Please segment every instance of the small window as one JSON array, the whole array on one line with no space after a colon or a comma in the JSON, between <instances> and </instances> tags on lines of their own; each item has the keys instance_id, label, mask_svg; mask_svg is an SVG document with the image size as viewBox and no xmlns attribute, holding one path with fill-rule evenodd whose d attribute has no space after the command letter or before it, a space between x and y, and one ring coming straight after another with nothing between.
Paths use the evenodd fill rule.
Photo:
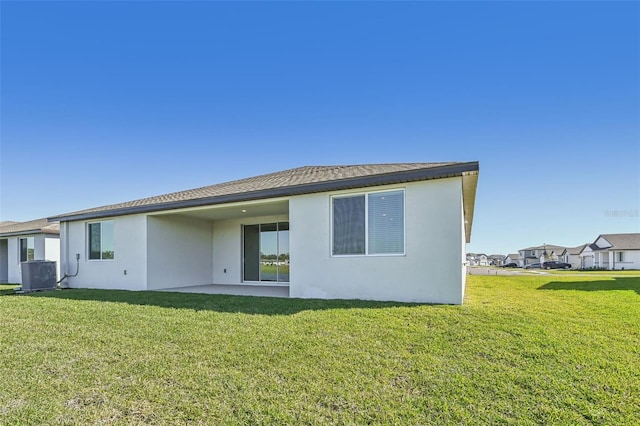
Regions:
<instances>
[{"instance_id":1,"label":"small window","mask_svg":"<svg viewBox=\"0 0 640 426\"><path fill-rule=\"evenodd\" d=\"M355 195L351 196L337 196L332 198L332 223L333 227L332 255L371 255L404 254L404 190L396 190Z\"/></svg>"},{"instance_id":2,"label":"small window","mask_svg":"<svg viewBox=\"0 0 640 426\"><path fill-rule=\"evenodd\" d=\"M113 221L102 221L104 222L88 223L88 250L89 254L88 258L91 260L109 260L114 259L114 248L113 225Z\"/></svg>"},{"instance_id":3,"label":"small window","mask_svg":"<svg viewBox=\"0 0 640 426\"><path fill-rule=\"evenodd\" d=\"M617 252L617 256L616 257L618 262L624 262L624 252Z\"/></svg>"},{"instance_id":4,"label":"small window","mask_svg":"<svg viewBox=\"0 0 640 426\"><path fill-rule=\"evenodd\" d=\"M366 242L365 237L366 220L365 211L365 195L351 197L342 197L333 199L333 255L350 255L365 254L365 246Z\"/></svg>"},{"instance_id":5,"label":"small window","mask_svg":"<svg viewBox=\"0 0 640 426\"><path fill-rule=\"evenodd\" d=\"M19 238L19 261L22 262L33 260L35 259L34 237L28 237L24 238Z\"/></svg>"}]
</instances>

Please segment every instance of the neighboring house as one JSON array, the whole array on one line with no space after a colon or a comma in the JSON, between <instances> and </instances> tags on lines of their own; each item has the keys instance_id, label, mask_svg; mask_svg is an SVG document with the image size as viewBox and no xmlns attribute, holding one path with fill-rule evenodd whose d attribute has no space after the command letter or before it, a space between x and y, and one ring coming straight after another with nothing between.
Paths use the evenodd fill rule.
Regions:
<instances>
[{"instance_id":1,"label":"neighboring house","mask_svg":"<svg viewBox=\"0 0 640 426\"><path fill-rule=\"evenodd\" d=\"M540 246L530 247L519 250L519 257L520 259L519 266L523 267L533 263L542 263L546 261L559 261L566 248L566 247L548 244L545 244Z\"/></svg>"},{"instance_id":2,"label":"neighboring house","mask_svg":"<svg viewBox=\"0 0 640 426\"><path fill-rule=\"evenodd\" d=\"M487 256L487 258L489 265L496 266L502 266L505 258L505 256L497 254L495 254Z\"/></svg>"},{"instance_id":3,"label":"neighboring house","mask_svg":"<svg viewBox=\"0 0 640 426\"><path fill-rule=\"evenodd\" d=\"M474 253L467 253L466 256L467 266L478 266L478 261L476 257L477 255Z\"/></svg>"},{"instance_id":4,"label":"neighboring house","mask_svg":"<svg viewBox=\"0 0 640 426\"><path fill-rule=\"evenodd\" d=\"M466 257L467 265L470 266L488 266L489 264L488 256L484 254L467 253Z\"/></svg>"},{"instance_id":5,"label":"neighboring house","mask_svg":"<svg viewBox=\"0 0 640 426\"><path fill-rule=\"evenodd\" d=\"M65 214L48 219L60 222L63 273L73 274L76 269L76 255L80 257L78 274L63 281L70 287L140 290L161 290L308 298L381 300L462 304L465 287L465 243L470 240L479 167L477 162L462 163L415 163L342 166L303 167L211 186Z\"/></svg>"},{"instance_id":6,"label":"neighboring house","mask_svg":"<svg viewBox=\"0 0 640 426\"><path fill-rule=\"evenodd\" d=\"M591 246L594 256L594 267L604 268L612 270L631 269L640 269L640 233L629 233L627 234L601 234Z\"/></svg>"},{"instance_id":7,"label":"neighboring house","mask_svg":"<svg viewBox=\"0 0 640 426\"><path fill-rule=\"evenodd\" d=\"M593 268L595 265L595 255L593 250L598 248L593 244L587 244L584 248L580 254L581 268L584 269Z\"/></svg>"},{"instance_id":8,"label":"neighboring house","mask_svg":"<svg viewBox=\"0 0 640 426\"><path fill-rule=\"evenodd\" d=\"M585 261L588 257L584 256L583 258L582 254L589 244L583 244L576 247L570 248L566 248L561 257L562 262L569 263L573 269L582 269L586 268Z\"/></svg>"},{"instance_id":9,"label":"neighboring house","mask_svg":"<svg viewBox=\"0 0 640 426\"><path fill-rule=\"evenodd\" d=\"M21 267L21 262L32 260L47 260L56 261L59 276L60 251L59 236L59 223L49 223L46 218L25 222L18 222L6 221L0 222L0 282L22 284Z\"/></svg>"},{"instance_id":10,"label":"neighboring house","mask_svg":"<svg viewBox=\"0 0 640 426\"><path fill-rule=\"evenodd\" d=\"M505 257L503 265L504 264L516 263L519 266L523 266L520 259L519 254L509 254Z\"/></svg>"}]
</instances>

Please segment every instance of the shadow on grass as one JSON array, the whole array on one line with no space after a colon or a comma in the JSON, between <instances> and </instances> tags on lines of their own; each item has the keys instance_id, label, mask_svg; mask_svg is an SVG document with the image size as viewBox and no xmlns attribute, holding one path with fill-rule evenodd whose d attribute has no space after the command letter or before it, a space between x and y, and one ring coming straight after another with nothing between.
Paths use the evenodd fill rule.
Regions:
<instances>
[{"instance_id":1,"label":"shadow on grass","mask_svg":"<svg viewBox=\"0 0 640 426\"><path fill-rule=\"evenodd\" d=\"M537 288L540 290L567 290L590 291L632 290L640 295L640 278L636 277L616 277L612 279L597 281L570 281L566 282L562 281L552 281Z\"/></svg>"},{"instance_id":2,"label":"shadow on grass","mask_svg":"<svg viewBox=\"0 0 640 426\"><path fill-rule=\"evenodd\" d=\"M292 299L286 298L242 296L168 292L108 290L74 289L33 293L14 297L51 298L71 300L109 302L145 306L154 306L166 308L215 311L219 312L267 315L288 315L310 310L349 309L370 309L396 307L409 307L421 305L416 303L384 302L353 300ZM13 290L9 293L2 291L4 295L13 294Z\"/></svg>"},{"instance_id":3,"label":"shadow on grass","mask_svg":"<svg viewBox=\"0 0 640 426\"><path fill-rule=\"evenodd\" d=\"M17 285L9 287L2 285L4 286L0 286L0 296L15 294L14 288L18 286Z\"/></svg>"}]
</instances>

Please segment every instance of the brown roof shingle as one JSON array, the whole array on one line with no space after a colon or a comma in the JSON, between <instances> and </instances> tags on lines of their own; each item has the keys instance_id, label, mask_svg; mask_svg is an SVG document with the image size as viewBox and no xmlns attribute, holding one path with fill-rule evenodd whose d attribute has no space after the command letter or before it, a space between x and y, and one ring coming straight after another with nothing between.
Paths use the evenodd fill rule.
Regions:
<instances>
[{"instance_id":1,"label":"brown roof shingle","mask_svg":"<svg viewBox=\"0 0 640 426\"><path fill-rule=\"evenodd\" d=\"M552 252L552 251L557 254L562 253L566 248L566 247L549 244L545 244L547 245L534 246L522 249L520 249L520 251L541 250L545 250L548 252Z\"/></svg>"},{"instance_id":2,"label":"brown roof shingle","mask_svg":"<svg viewBox=\"0 0 640 426\"><path fill-rule=\"evenodd\" d=\"M623 234L600 234L596 241L601 237L605 238L608 242L612 244L612 247L604 248L604 250L610 249L619 250L640 250L640 233L627 233Z\"/></svg>"},{"instance_id":3,"label":"brown roof shingle","mask_svg":"<svg viewBox=\"0 0 640 426\"><path fill-rule=\"evenodd\" d=\"M266 198L274 196L293 195L322 191L321 186L328 183L344 183L343 188L368 186L362 183L351 187L364 179L378 177L389 180L397 178L397 182L406 182L414 180L424 180L430 177L412 178L409 174L413 172L427 171L433 174L432 178L451 176L459 176L465 171L478 172L478 163L437 162L435 163L404 163L322 166L306 166L268 174L182 191L115 204L92 208L51 217L50 220L75 220L88 217L104 217L137 212L186 207L193 205L195 201L202 200L201 205ZM440 170L443 175L437 175Z\"/></svg>"},{"instance_id":4,"label":"brown roof shingle","mask_svg":"<svg viewBox=\"0 0 640 426\"><path fill-rule=\"evenodd\" d=\"M13 235L17 235L33 233L38 233L59 234L59 223L51 223L45 218L23 222L3 221L5 222L0 223L0 236L4 237Z\"/></svg>"},{"instance_id":5,"label":"brown roof shingle","mask_svg":"<svg viewBox=\"0 0 640 426\"><path fill-rule=\"evenodd\" d=\"M566 250L567 254L572 255L578 255L582 253L582 252L588 244L583 244L576 247L568 248Z\"/></svg>"}]
</instances>

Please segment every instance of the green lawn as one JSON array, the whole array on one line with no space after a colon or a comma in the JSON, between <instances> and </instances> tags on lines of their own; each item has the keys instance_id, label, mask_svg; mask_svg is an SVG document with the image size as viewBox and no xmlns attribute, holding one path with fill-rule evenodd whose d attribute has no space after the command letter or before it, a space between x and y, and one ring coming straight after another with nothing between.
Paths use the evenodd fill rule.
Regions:
<instances>
[{"instance_id":1,"label":"green lawn","mask_svg":"<svg viewBox=\"0 0 640 426\"><path fill-rule=\"evenodd\" d=\"M142 292L71 290L23 296L11 295L10 286L0 287L0 412L0 424L324 424L607 424L636 424L640 416L640 279L627 277L501 276L469 276L465 306L437 306L366 302L298 300Z\"/></svg>"},{"instance_id":2,"label":"green lawn","mask_svg":"<svg viewBox=\"0 0 640 426\"><path fill-rule=\"evenodd\" d=\"M640 270L543 270L549 273L562 275L571 274L577 274L592 275L596 276L600 275L619 276L640 276Z\"/></svg>"}]
</instances>

